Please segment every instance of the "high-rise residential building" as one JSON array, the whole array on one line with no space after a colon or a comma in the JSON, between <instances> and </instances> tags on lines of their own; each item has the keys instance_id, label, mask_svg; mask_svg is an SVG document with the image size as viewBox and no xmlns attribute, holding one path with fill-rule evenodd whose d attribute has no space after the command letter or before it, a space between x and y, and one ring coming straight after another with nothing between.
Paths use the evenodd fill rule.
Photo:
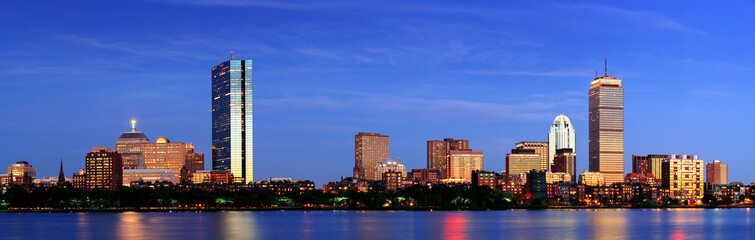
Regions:
<instances>
[{"instance_id":1,"label":"high-rise residential building","mask_svg":"<svg viewBox=\"0 0 755 240\"><path fill-rule=\"evenodd\" d=\"M510 154L506 154L506 169L507 181L511 181L513 177L523 173L527 173L531 170L542 170L541 159L541 155L537 154L535 149L524 149L516 148L512 149Z\"/></svg>"},{"instance_id":2,"label":"high-rise residential building","mask_svg":"<svg viewBox=\"0 0 755 240\"><path fill-rule=\"evenodd\" d=\"M669 160L669 155L657 154L653 154L645 156L632 155L632 172L640 174L648 174L652 173L657 179L663 176L663 172L662 163Z\"/></svg>"},{"instance_id":3,"label":"high-rise residential building","mask_svg":"<svg viewBox=\"0 0 755 240\"><path fill-rule=\"evenodd\" d=\"M374 180L382 180L382 176L376 178L374 165L375 166L384 159L389 158L389 136L378 133L369 133L361 132L355 135L355 158L354 177L359 179Z\"/></svg>"},{"instance_id":4,"label":"high-rise residential building","mask_svg":"<svg viewBox=\"0 0 755 240\"><path fill-rule=\"evenodd\" d=\"M166 137L158 137L154 143L141 143L141 152L145 169L170 169L175 175L173 179L178 179L179 177L180 170L185 164L190 156L189 153L193 153L193 144L189 143L187 144L179 142L170 142Z\"/></svg>"},{"instance_id":5,"label":"high-rise residential building","mask_svg":"<svg viewBox=\"0 0 755 240\"><path fill-rule=\"evenodd\" d=\"M16 163L7 168L7 174L9 174L13 182L17 184L28 184L36 178L36 171L34 167L26 161L17 161ZM28 178L31 180L26 181L22 179Z\"/></svg>"},{"instance_id":6,"label":"high-rise residential building","mask_svg":"<svg viewBox=\"0 0 755 240\"><path fill-rule=\"evenodd\" d=\"M454 179L459 180L462 182L471 182L472 178L472 172L476 170L483 170L483 151L474 151L470 149L463 149L459 150L451 150L449 153L449 174L447 179Z\"/></svg>"},{"instance_id":7,"label":"high-rise residential building","mask_svg":"<svg viewBox=\"0 0 755 240\"><path fill-rule=\"evenodd\" d=\"M576 146L575 131L568 117L562 114L556 117L550 128L548 135L548 147L549 169L547 170L554 171L549 168L553 168L556 152L559 149L572 149L572 153L576 153Z\"/></svg>"},{"instance_id":8,"label":"high-rise residential building","mask_svg":"<svg viewBox=\"0 0 755 240\"><path fill-rule=\"evenodd\" d=\"M401 176L405 178L406 176L405 166L404 165L400 158L391 159L383 159L383 161L378 163L373 167L375 176L373 177L377 179L382 179L383 173L391 171L392 172L397 172L402 174Z\"/></svg>"},{"instance_id":9,"label":"high-rise residential building","mask_svg":"<svg viewBox=\"0 0 755 240\"><path fill-rule=\"evenodd\" d=\"M117 190L123 181L123 175L122 160L120 154L107 147L93 147L91 152L86 155L85 160L86 167L85 180L87 189L94 189Z\"/></svg>"},{"instance_id":10,"label":"high-rise residential building","mask_svg":"<svg viewBox=\"0 0 755 240\"><path fill-rule=\"evenodd\" d=\"M607 185L618 182L623 182L624 178L624 93L621 83L621 79L614 77L609 77L606 70L605 75L596 78L591 82L591 86L589 90L589 172L601 172L606 180Z\"/></svg>"},{"instance_id":11,"label":"high-rise residential building","mask_svg":"<svg viewBox=\"0 0 755 240\"><path fill-rule=\"evenodd\" d=\"M141 144L146 143L150 143L150 141L143 132L135 130L136 119L131 119L131 131L123 133L118 139L115 146L116 150L121 156L123 160L122 165L124 169L136 169L140 161L141 153Z\"/></svg>"},{"instance_id":12,"label":"high-rise residential building","mask_svg":"<svg viewBox=\"0 0 755 240\"><path fill-rule=\"evenodd\" d=\"M427 141L427 169L435 169L440 171L440 178L442 179L449 175L449 155L450 151L457 151L463 149L469 149L469 141L467 140L448 138L443 139L445 140L433 140Z\"/></svg>"},{"instance_id":13,"label":"high-rise residential building","mask_svg":"<svg viewBox=\"0 0 755 240\"><path fill-rule=\"evenodd\" d=\"M516 149L531 149L535 150L535 153L540 156L540 167L537 169L547 171L550 169L550 158L548 154L549 149L548 142L520 142L516 144Z\"/></svg>"},{"instance_id":14,"label":"high-rise residential building","mask_svg":"<svg viewBox=\"0 0 755 240\"><path fill-rule=\"evenodd\" d=\"M605 186L606 182L605 178L603 174L599 172L591 172L585 171L579 175L579 184L590 186Z\"/></svg>"},{"instance_id":15,"label":"high-rise residential building","mask_svg":"<svg viewBox=\"0 0 755 240\"><path fill-rule=\"evenodd\" d=\"M212 164L213 170L220 170L229 171L234 177L234 182L248 183L253 181L253 121L252 60L239 60L234 58L232 52L230 60L223 62L212 68L212 143L213 155Z\"/></svg>"},{"instance_id":16,"label":"high-rise residential building","mask_svg":"<svg viewBox=\"0 0 755 240\"><path fill-rule=\"evenodd\" d=\"M704 190L703 180L704 174L704 161L700 159L699 160L697 155L669 155L669 160L663 163L663 187L669 190L669 196L680 200L685 201L689 204L696 203L703 198Z\"/></svg>"},{"instance_id":17,"label":"high-rise residential building","mask_svg":"<svg viewBox=\"0 0 755 240\"><path fill-rule=\"evenodd\" d=\"M706 163L706 182L713 184L728 184L728 164L724 164L719 160L714 160L713 163Z\"/></svg>"},{"instance_id":18,"label":"high-rise residential building","mask_svg":"<svg viewBox=\"0 0 755 240\"><path fill-rule=\"evenodd\" d=\"M559 172L566 173L570 174L572 182L576 182L576 155L571 148L564 148L556 150L556 154L554 159L554 163L552 171L555 172Z\"/></svg>"}]
</instances>

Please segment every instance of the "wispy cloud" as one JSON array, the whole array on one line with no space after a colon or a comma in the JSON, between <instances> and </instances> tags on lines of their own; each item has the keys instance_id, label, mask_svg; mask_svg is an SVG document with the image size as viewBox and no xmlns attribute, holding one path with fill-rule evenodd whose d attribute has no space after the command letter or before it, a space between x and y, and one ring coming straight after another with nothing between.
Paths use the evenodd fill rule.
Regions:
<instances>
[{"instance_id":1,"label":"wispy cloud","mask_svg":"<svg viewBox=\"0 0 755 240\"><path fill-rule=\"evenodd\" d=\"M460 73L480 75L495 75L518 76L526 76L549 77L581 77L590 76L590 71L587 70L583 71L561 71L557 70L553 71L544 71L540 72L534 71L516 71L494 70L482 70L480 71L460 71Z\"/></svg>"},{"instance_id":2,"label":"wispy cloud","mask_svg":"<svg viewBox=\"0 0 755 240\"><path fill-rule=\"evenodd\" d=\"M692 33L700 35L706 35L703 31L690 26L688 26L668 17L662 15L651 11L631 10L608 6L589 4L578 4L574 5L568 5L569 8L585 10L595 13L602 13L609 16L612 18L628 19L635 22L640 23L643 25L652 26L661 29L673 30L675 31Z\"/></svg>"}]
</instances>

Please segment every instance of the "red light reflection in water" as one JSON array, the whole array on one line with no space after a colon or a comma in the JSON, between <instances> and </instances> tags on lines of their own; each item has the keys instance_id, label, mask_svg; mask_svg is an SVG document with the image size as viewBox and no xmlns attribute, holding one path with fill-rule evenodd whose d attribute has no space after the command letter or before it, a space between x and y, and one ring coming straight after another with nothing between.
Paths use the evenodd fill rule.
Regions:
<instances>
[{"instance_id":1,"label":"red light reflection in water","mask_svg":"<svg viewBox=\"0 0 755 240\"><path fill-rule=\"evenodd\" d=\"M442 229L444 233L443 235L443 239L450 240L455 240L468 239L466 234L467 230L467 218L466 213L448 213L444 214L443 225Z\"/></svg>"},{"instance_id":2,"label":"red light reflection in water","mask_svg":"<svg viewBox=\"0 0 755 240\"><path fill-rule=\"evenodd\" d=\"M675 228L671 236L671 239L675 240L679 240L686 239L686 236L683 229L679 228Z\"/></svg>"}]
</instances>

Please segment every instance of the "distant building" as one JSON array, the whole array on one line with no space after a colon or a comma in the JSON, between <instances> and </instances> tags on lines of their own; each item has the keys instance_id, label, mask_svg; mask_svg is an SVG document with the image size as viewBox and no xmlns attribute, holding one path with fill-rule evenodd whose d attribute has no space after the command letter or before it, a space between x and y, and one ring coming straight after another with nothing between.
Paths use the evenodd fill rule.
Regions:
<instances>
[{"instance_id":1,"label":"distant building","mask_svg":"<svg viewBox=\"0 0 755 240\"><path fill-rule=\"evenodd\" d=\"M390 159L383 159L383 161L377 163L374 167L373 173L376 175L372 177L375 179L383 179L383 174L390 171L393 172L398 172L402 174L402 178L406 177L405 167L403 163L400 158Z\"/></svg>"},{"instance_id":2,"label":"distant building","mask_svg":"<svg viewBox=\"0 0 755 240\"><path fill-rule=\"evenodd\" d=\"M546 183L551 184L562 182L574 182L572 179L574 178L571 174L563 172L546 172Z\"/></svg>"},{"instance_id":3,"label":"distant building","mask_svg":"<svg viewBox=\"0 0 755 240\"><path fill-rule=\"evenodd\" d=\"M196 184L200 184L204 183L209 184L226 184L233 183L233 175L227 171L217 170L199 170L194 173L191 178L192 183Z\"/></svg>"},{"instance_id":4,"label":"distant building","mask_svg":"<svg viewBox=\"0 0 755 240\"><path fill-rule=\"evenodd\" d=\"M123 172L123 186L131 186L133 182L149 183L166 182L177 183L175 177L175 173L170 169L124 169Z\"/></svg>"},{"instance_id":5,"label":"distant building","mask_svg":"<svg viewBox=\"0 0 755 240\"><path fill-rule=\"evenodd\" d=\"M136 120L132 118L131 123L131 131L123 133L118 139L115 146L116 150L121 156L122 160L123 160L122 165L124 169L134 169L138 168L141 156L141 144L146 143L150 143L150 141L144 133L140 131L135 131L135 126Z\"/></svg>"},{"instance_id":6,"label":"distant building","mask_svg":"<svg viewBox=\"0 0 755 240\"><path fill-rule=\"evenodd\" d=\"M194 152L194 147L192 143L170 142L166 137L158 137L154 143L145 143L141 144L141 149L144 161L145 169L170 169L176 175L172 178L175 180L179 179L180 169L184 166L187 161L187 157L192 157L194 156L189 154Z\"/></svg>"},{"instance_id":7,"label":"distant building","mask_svg":"<svg viewBox=\"0 0 755 240\"><path fill-rule=\"evenodd\" d=\"M605 186L606 182L605 178L602 173L598 172L591 172L585 171L579 175L579 184L582 184L588 186L592 186L596 187Z\"/></svg>"},{"instance_id":8,"label":"distant building","mask_svg":"<svg viewBox=\"0 0 755 240\"><path fill-rule=\"evenodd\" d=\"M523 149L515 148L517 149L512 149L510 154L506 154L506 169L507 181L511 181L513 176L528 172L531 170L542 170L541 160L541 156L537 154L535 149Z\"/></svg>"},{"instance_id":9,"label":"distant building","mask_svg":"<svg viewBox=\"0 0 755 240\"><path fill-rule=\"evenodd\" d=\"M48 188L51 187L58 187L59 182L60 178L59 177L55 177L47 176L49 177L38 178L33 180L32 183L33 184L38 187ZM64 178L63 181L65 182L69 182L73 179L68 178Z\"/></svg>"},{"instance_id":10,"label":"distant building","mask_svg":"<svg viewBox=\"0 0 755 240\"><path fill-rule=\"evenodd\" d=\"M557 172L555 170L551 169L555 163L555 157L558 149L571 149L574 154L576 147L575 131L568 117L562 114L556 117L550 128L548 135L548 147L549 169L543 169L545 170ZM568 172L574 176L576 172Z\"/></svg>"},{"instance_id":11,"label":"distant building","mask_svg":"<svg viewBox=\"0 0 755 240\"><path fill-rule=\"evenodd\" d=\"M186 166L189 171L193 173L194 172L199 170L203 170L205 169L204 164L204 154L202 153L195 153L194 151L193 144L191 144L191 147L187 147L187 149L188 153L187 153L185 162L184 166Z\"/></svg>"},{"instance_id":12,"label":"distant building","mask_svg":"<svg viewBox=\"0 0 755 240\"><path fill-rule=\"evenodd\" d=\"M385 191L391 190L395 191L396 189L401 188L401 183L403 182L404 178L404 173L390 170L392 171L383 172L382 176L382 180L383 182L385 187Z\"/></svg>"},{"instance_id":13,"label":"distant building","mask_svg":"<svg viewBox=\"0 0 755 240\"><path fill-rule=\"evenodd\" d=\"M72 179L72 184L74 188L81 189L88 189L86 183L86 178L85 169L79 169L79 171L78 172L73 174Z\"/></svg>"},{"instance_id":14,"label":"distant building","mask_svg":"<svg viewBox=\"0 0 755 240\"><path fill-rule=\"evenodd\" d=\"M714 160L713 163L706 163L706 182L713 184L728 184L728 164L724 164L719 160Z\"/></svg>"},{"instance_id":15,"label":"distant building","mask_svg":"<svg viewBox=\"0 0 755 240\"><path fill-rule=\"evenodd\" d=\"M359 132L355 137L355 157L354 178L362 178L368 180L382 180L382 177L377 177L373 167L375 166L384 159L389 158L389 136L378 133L371 133Z\"/></svg>"},{"instance_id":16,"label":"distant building","mask_svg":"<svg viewBox=\"0 0 755 240\"><path fill-rule=\"evenodd\" d=\"M234 176L233 182L248 184L253 181L253 93L252 60L244 60L236 59L231 53L231 59L221 63L212 68L211 94L212 112L212 170L225 171ZM179 166L175 171L181 171Z\"/></svg>"},{"instance_id":17,"label":"distant building","mask_svg":"<svg viewBox=\"0 0 755 240\"><path fill-rule=\"evenodd\" d=\"M635 183L653 185L657 185L660 183L659 182L652 173L643 174L639 173L629 173L625 178L625 183Z\"/></svg>"},{"instance_id":18,"label":"distant building","mask_svg":"<svg viewBox=\"0 0 755 240\"><path fill-rule=\"evenodd\" d=\"M535 154L537 154L540 158L540 167L535 169L547 171L550 169L551 160L553 156L548 156L549 149L548 142L520 142L516 144L516 149L531 149L535 150Z\"/></svg>"},{"instance_id":19,"label":"distant building","mask_svg":"<svg viewBox=\"0 0 755 240\"><path fill-rule=\"evenodd\" d=\"M86 155L86 172L85 176L87 189L95 189L116 190L123 184L123 177L122 160L120 154L107 147L93 147L91 152Z\"/></svg>"},{"instance_id":20,"label":"distant building","mask_svg":"<svg viewBox=\"0 0 755 240\"><path fill-rule=\"evenodd\" d=\"M412 169L410 173L408 175L408 179L414 182L421 183L437 183L440 179L440 171L436 169Z\"/></svg>"},{"instance_id":21,"label":"distant building","mask_svg":"<svg viewBox=\"0 0 755 240\"><path fill-rule=\"evenodd\" d=\"M668 161L663 163L663 187L669 190L669 196L678 200L685 201L689 204L694 204L701 200L704 194L703 177L704 173L703 160L699 159L697 155L670 155Z\"/></svg>"},{"instance_id":22,"label":"distant building","mask_svg":"<svg viewBox=\"0 0 755 240\"><path fill-rule=\"evenodd\" d=\"M658 178L663 176L662 167L662 163L669 160L669 155L657 154L653 154L645 156L632 155L632 172L640 174L647 174L651 173Z\"/></svg>"},{"instance_id":23,"label":"distant building","mask_svg":"<svg viewBox=\"0 0 755 240\"><path fill-rule=\"evenodd\" d=\"M526 194L528 198L533 199L543 199L547 197L546 171L536 170L532 170L527 173L527 177L526 188L527 192Z\"/></svg>"},{"instance_id":24,"label":"distant building","mask_svg":"<svg viewBox=\"0 0 755 240\"><path fill-rule=\"evenodd\" d=\"M26 161L19 161L9 167L8 168L8 173L12 179L15 184L30 184L36 177L36 171L34 167Z\"/></svg>"},{"instance_id":25,"label":"distant building","mask_svg":"<svg viewBox=\"0 0 755 240\"><path fill-rule=\"evenodd\" d=\"M456 179L460 180L464 182L471 182L472 178L472 172L476 170L483 170L483 151L474 151L470 149L463 149L458 151L454 150L450 151L449 156L449 174L448 179Z\"/></svg>"},{"instance_id":26,"label":"distant building","mask_svg":"<svg viewBox=\"0 0 755 240\"><path fill-rule=\"evenodd\" d=\"M254 183L254 187L256 187L269 190L278 195L281 195L293 191L302 191L315 190L314 183L313 181L302 179L298 180L294 180L290 178L271 178L267 180L259 180Z\"/></svg>"},{"instance_id":27,"label":"distant building","mask_svg":"<svg viewBox=\"0 0 755 240\"><path fill-rule=\"evenodd\" d=\"M552 171L557 172L568 173L571 177L571 182L576 182L576 153L574 153L573 149L567 148L562 149L558 149L554 158L554 163Z\"/></svg>"},{"instance_id":28,"label":"distant building","mask_svg":"<svg viewBox=\"0 0 755 240\"><path fill-rule=\"evenodd\" d=\"M497 185L496 173L494 172L489 172L480 170L476 170L472 172L472 185L479 186L488 186L493 189L495 189Z\"/></svg>"},{"instance_id":29,"label":"distant building","mask_svg":"<svg viewBox=\"0 0 755 240\"><path fill-rule=\"evenodd\" d=\"M450 151L457 151L463 149L469 149L469 141L465 140L449 138L445 138L444 140L433 140L427 141L427 169L434 169L440 171L440 179L445 178L450 175L449 160L450 155Z\"/></svg>"},{"instance_id":30,"label":"distant building","mask_svg":"<svg viewBox=\"0 0 755 240\"><path fill-rule=\"evenodd\" d=\"M596 78L592 81L589 93L589 172L601 172L607 184L623 182L624 178L624 90L621 86L622 79L607 76L607 68L605 75Z\"/></svg>"}]
</instances>

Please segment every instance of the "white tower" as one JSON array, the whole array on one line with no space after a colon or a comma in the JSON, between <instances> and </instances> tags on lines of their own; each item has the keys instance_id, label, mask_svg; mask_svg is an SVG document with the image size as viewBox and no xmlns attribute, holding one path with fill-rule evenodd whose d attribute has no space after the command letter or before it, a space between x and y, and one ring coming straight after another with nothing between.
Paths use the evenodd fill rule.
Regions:
<instances>
[{"instance_id":1,"label":"white tower","mask_svg":"<svg viewBox=\"0 0 755 240\"><path fill-rule=\"evenodd\" d=\"M548 148L549 170L553 167L554 158L557 149L569 148L576 152L575 133L574 129L568 117L562 114L556 117L553 123L550 128L548 135Z\"/></svg>"}]
</instances>

